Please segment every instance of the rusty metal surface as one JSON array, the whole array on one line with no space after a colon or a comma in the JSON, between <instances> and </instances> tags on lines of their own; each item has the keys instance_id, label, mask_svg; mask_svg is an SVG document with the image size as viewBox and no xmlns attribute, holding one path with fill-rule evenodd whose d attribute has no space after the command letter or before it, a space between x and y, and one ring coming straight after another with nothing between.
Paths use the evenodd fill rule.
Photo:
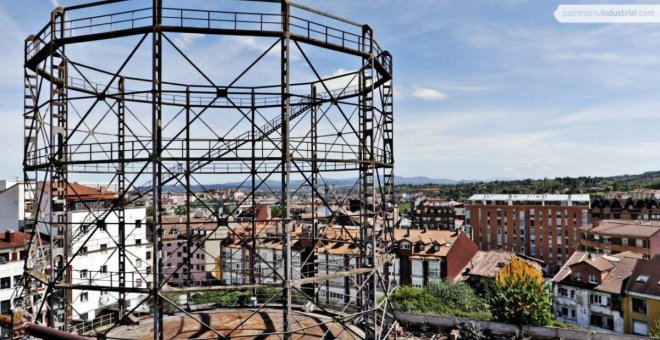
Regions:
<instances>
[{"instance_id":1,"label":"rusty metal surface","mask_svg":"<svg viewBox=\"0 0 660 340\"><path fill-rule=\"evenodd\" d=\"M283 316L281 310L269 309L264 309L258 312L236 330L232 332L235 327L255 311L250 309L237 310L212 311L193 314L224 336L232 338L259 339L279 339L283 338L282 334L276 334L283 331ZM342 322L334 321L330 318L322 315L299 312L294 312L291 337L295 339L329 339L333 338L348 339L362 339L361 333L355 329L349 331L346 327L353 327L350 322ZM163 332L165 339L206 339L219 337L212 331L206 329L190 317L178 314L164 317ZM153 339L153 324L147 320L140 323L140 325L117 328L108 334L109 338Z\"/></svg>"}]
</instances>

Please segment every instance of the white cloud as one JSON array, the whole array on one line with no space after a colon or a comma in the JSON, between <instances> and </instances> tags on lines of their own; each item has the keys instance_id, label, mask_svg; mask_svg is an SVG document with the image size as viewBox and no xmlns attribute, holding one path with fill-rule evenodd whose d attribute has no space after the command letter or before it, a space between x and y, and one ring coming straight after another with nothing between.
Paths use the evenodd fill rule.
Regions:
<instances>
[{"instance_id":1,"label":"white cloud","mask_svg":"<svg viewBox=\"0 0 660 340\"><path fill-rule=\"evenodd\" d=\"M57 0L50 0L52 4L55 8L60 7L59 1Z\"/></svg>"},{"instance_id":2,"label":"white cloud","mask_svg":"<svg viewBox=\"0 0 660 340\"><path fill-rule=\"evenodd\" d=\"M438 101L445 100L449 97L447 94L437 89L432 88L422 87L415 85L413 91L411 95L419 99L430 101Z\"/></svg>"},{"instance_id":3,"label":"white cloud","mask_svg":"<svg viewBox=\"0 0 660 340\"><path fill-rule=\"evenodd\" d=\"M181 49L185 49L194 44L197 39L203 38L203 35L199 34L187 33L179 33L173 41L176 46Z\"/></svg>"}]
</instances>

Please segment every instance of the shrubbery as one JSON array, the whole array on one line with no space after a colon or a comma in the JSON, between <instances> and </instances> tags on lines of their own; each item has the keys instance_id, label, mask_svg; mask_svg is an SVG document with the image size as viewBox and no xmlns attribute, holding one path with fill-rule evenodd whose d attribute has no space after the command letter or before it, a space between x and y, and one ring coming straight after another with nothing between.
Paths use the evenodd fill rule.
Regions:
<instances>
[{"instance_id":1,"label":"shrubbery","mask_svg":"<svg viewBox=\"0 0 660 340\"><path fill-rule=\"evenodd\" d=\"M473 290L466 283L455 283L444 281L432 281L423 289L406 286L397 289L391 300L393 307L396 311L418 313L435 314L448 316L463 317L482 320L489 320L491 317L486 302L482 299L475 295Z\"/></svg>"}]
</instances>

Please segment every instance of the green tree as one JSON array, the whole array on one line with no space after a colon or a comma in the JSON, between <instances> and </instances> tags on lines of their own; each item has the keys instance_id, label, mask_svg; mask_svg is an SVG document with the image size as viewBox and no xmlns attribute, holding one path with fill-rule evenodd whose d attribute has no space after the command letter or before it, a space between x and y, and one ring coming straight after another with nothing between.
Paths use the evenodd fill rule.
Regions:
<instances>
[{"instance_id":1,"label":"green tree","mask_svg":"<svg viewBox=\"0 0 660 340\"><path fill-rule=\"evenodd\" d=\"M177 215L186 215L187 213L187 209L185 205L178 205L174 210L174 214Z\"/></svg>"},{"instance_id":2,"label":"green tree","mask_svg":"<svg viewBox=\"0 0 660 340\"><path fill-rule=\"evenodd\" d=\"M280 218L284 216L284 212L281 206L277 205L272 205L271 208L271 216L274 218Z\"/></svg>"},{"instance_id":3,"label":"green tree","mask_svg":"<svg viewBox=\"0 0 660 340\"><path fill-rule=\"evenodd\" d=\"M654 325L652 325L649 329L649 336L654 339L660 339L660 320L656 320Z\"/></svg>"},{"instance_id":4,"label":"green tree","mask_svg":"<svg viewBox=\"0 0 660 340\"><path fill-rule=\"evenodd\" d=\"M445 305L452 309L464 311L477 311L486 309L486 305L485 301L478 297L470 286L465 283L457 283L441 280L435 280L428 283L426 287L426 290Z\"/></svg>"},{"instance_id":5,"label":"green tree","mask_svg":"<svg viewBox=\"0 0 660 340\"><path fill-rule=\"evenodd\" d=\"M409 312L428 313L433 312L436 308L436 299L428 291L408 286L404 286L397 289L393 295L391 303L394 310L402 312Z\"/></svg>"},{"instance_id":6,"label":"green tree","mask_svg":"<svg viewBox=\"0 0 660 340\"><path fill-rule=\"evenodd\" d=\"M552 296L549 292L549 288L540 280L526 276L520 278L512 276L508 276L501 282L496 283L495 292L490 301L492 315L495 321L519 325L547 326L553 321L552 306Z\"/></svg>"}]
</instances>

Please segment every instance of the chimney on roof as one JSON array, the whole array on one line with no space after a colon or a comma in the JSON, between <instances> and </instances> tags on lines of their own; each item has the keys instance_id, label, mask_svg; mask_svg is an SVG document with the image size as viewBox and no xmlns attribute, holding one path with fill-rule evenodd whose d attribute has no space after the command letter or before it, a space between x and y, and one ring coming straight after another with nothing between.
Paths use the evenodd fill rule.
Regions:
<instances>
[{"instance_id":1,"label":"chimney on roof","mask_svg":"<svg viewBox=\"0 0 660 340\"><path fill-rule=\"evenodd\" d=\"M425 225L423 229L423 233L429 232L428 231L428 225Z\"/></svg>"},{"instance_id":2,"label":"chimney on roof","mask_svg":"<svg viewBox=\"0 0 660 340\"><path fill-rule=\"evenodd\" d=\"M104 193L106 193L107 189L108 188L104 185L100 185L102 186L99 186L99 192L103 194Z\"/></svg>"},{"instance_id":3,"label":"chimney on roof","mask_svg":"<svg viewBox=\"0 0 660 340\"><path fill-rule=\"evenodd\" d=\"M5 231L4 241L10 243L15 241L16 239L16 235L13 230L9 230Z\"/></svg>"},{"instance_id":4,"label":"chimney on roof","mask_svg":"<svg viewBox=\"0 0 660 340\"><path fill-rule=\"evenodd\" d=\"M410 235L410 226L409 226L407 227L406 228L406 232L405 237L409 237Z\"/></svg>"}]
</instances>

